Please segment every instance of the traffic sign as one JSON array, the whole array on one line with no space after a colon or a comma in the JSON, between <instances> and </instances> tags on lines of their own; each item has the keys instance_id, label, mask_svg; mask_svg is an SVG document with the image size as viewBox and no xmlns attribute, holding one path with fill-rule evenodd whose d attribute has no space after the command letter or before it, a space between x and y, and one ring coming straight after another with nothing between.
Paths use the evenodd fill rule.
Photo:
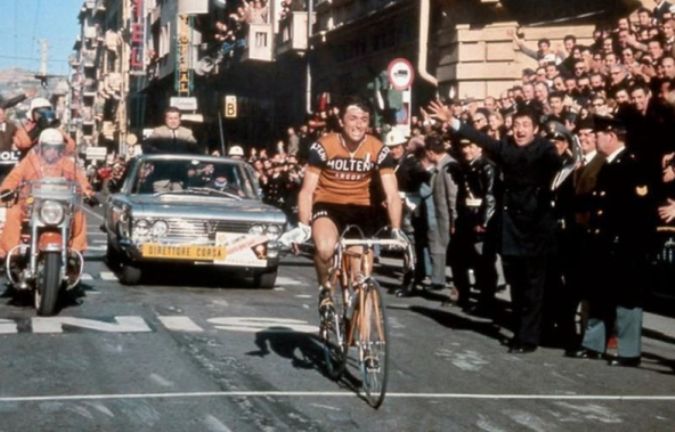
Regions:
<instances>
[{"instance_id":1,"label":"traffic sign","mask_svg":"<svg viewBox=\"0 0 675 432\"><path fill-rule=\"evenodd\" d=\"M237 96L233 95L225 95L225 105L224 114L225 118L237 118L238 113L237 112Z\"/></svg>"},{"instance_id":2,"label":"traffic sign","mask_svg":"<svg viewBox=\"0 0 675 432\"><path fill-rule=\"evenodd\" d=\"M397 90L404 90L410 87L414 79L414 69L410 61L404 58L395 58L389 63L387 71L389 81L393 88Z\"/></svg>"}]
</instances>

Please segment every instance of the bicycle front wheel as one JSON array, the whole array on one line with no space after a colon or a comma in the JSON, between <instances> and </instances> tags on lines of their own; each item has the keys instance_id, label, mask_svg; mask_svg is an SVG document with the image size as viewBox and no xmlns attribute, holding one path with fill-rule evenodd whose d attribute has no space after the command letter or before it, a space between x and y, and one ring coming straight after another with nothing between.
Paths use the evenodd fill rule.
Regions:
<instances>
[{"instance_id":1,"label":"bicycle front wheel","mask_svg":"<svg viewBox=\"0 0 675 432\"><path fill-rule=\"evenodd\" d=\"M366 290L361 307L364 308L360 325L359 334L360 359L363 379L362 385L366 400L374 408L378 408L382 403L385 397L388 377L388 333L386 316L382 296L382 290L377 281L371 278L366 283Z\"/></svg>"}]
</instances>

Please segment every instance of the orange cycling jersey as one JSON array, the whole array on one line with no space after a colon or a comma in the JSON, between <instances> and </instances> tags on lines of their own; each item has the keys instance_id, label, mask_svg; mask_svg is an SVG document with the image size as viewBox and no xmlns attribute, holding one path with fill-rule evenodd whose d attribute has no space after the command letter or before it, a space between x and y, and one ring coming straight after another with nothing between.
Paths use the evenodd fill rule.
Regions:
<instances>
[{"instance_id":1,"label":"orange cycling jersey","mask_svg":"<svg viewBox=\"0 0 675 432\"><path fill-rule=\"evenodd\" d=\"M370 185L374 172L393 173L395 163L389 152L389 148L384 146L378 139L368 135L364 138L355 151L350 152L346 146L341 135L333 132L321 138L310 147L308 159L308 170L319 174L319 181L314 197L314 202L331 203L338 204L371 205Z\"/></svg>"}]
</instances>

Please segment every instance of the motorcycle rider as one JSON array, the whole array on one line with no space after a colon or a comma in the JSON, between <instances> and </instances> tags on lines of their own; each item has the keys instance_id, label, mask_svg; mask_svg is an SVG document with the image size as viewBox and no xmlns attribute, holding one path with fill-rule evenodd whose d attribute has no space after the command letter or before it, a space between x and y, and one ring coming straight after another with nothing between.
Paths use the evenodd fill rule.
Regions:
<instances>
[{"instance_id":1,"label":"motorcycle rider","mask_svg":"<svg viewBox=\"0 0 675 432\"><path fill-rule=\"evenodd\" d=\"M36 97L31 100L30 107L28 113L28 118L23 124L19 126L14 136L14 145L21 153L22 160L27 155L29 151L37 142L41 132L48 128L57 128L59 123L57 119L52 105L46 98ZM65 150L68 155L74 154L76 147L74 140L63 132L59 130L65 142Z\"/></svg>"},{"instance_id":2,"label":"motorcycle rider","mask_svg":"<svg viewBox=\"0 0 675 432\"><path fill-rule=\"evenodd\" d=\"M72 157L66 156L66 141L61 131L54 128L46 128L39 136L38 143L17 166L15 166L0 185L0 195L5 196L8 192L17 190L23 182L49 177L57 177L77 181L86 203L93 206L97 205L98 201L83 171ZM19 199L7 210L5 226L0 237L0 259L4 259L9 251L20 242L22 221L27 197L19 194ZM85 216L82 210L76 210L73 216L73 224L71 237L69 244L72 249L81 253L86 249L87 245Z\"/></svg>"}]
</instances>

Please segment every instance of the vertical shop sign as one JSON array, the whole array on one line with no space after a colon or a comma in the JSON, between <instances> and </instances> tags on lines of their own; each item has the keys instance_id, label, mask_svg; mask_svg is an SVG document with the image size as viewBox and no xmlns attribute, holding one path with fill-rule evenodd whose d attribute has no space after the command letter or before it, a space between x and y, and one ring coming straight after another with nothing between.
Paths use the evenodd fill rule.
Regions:
<instances>
[{"instance_id":1,"label":"vertical shop sign","mask_svg":"<svg viewBox=\"0 0 675 432\"><path fill-rule=\"evenodd\" d=\"M178 28L176 42L177 45L176 50L177 55L176 59L175 82L175 89L178 96L189 96L192 88L192 74L190 50L191 35L190 16L186 15L178 15Z\"/></svg>"},{"instance_id":2,"label":"vertical shop sign","mask_svg":"<svg viewBox=\"0 0 675 432\"><path fill-rule=\"evenodd\" d=\"M145 32L144 0L131 0L131 7L130 34L130 73L136 75L140 75L145 73L145 52L144 48Z\"/></svg>"}]
</instances>

